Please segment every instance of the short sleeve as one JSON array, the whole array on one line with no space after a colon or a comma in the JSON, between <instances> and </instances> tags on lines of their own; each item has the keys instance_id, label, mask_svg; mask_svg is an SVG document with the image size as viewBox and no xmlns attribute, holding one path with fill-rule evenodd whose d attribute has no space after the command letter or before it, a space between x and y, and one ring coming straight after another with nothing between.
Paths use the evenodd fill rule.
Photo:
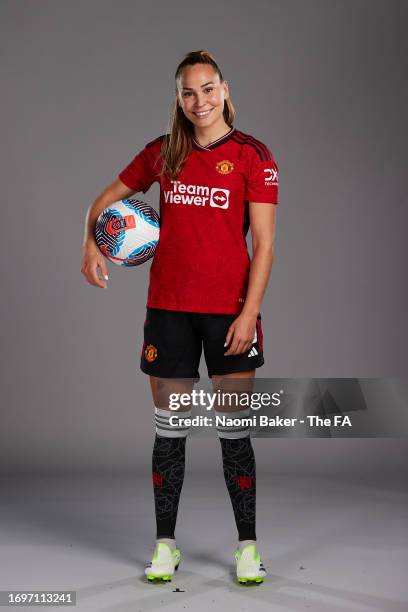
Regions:
<instances>
[{"instance_id":1,"label":"short sleeve","mask_svg":"<svg viewBox=\"0 0 408 612\"><path fill-rule=\"evenodd\" d=\"M118 174L118 178L127 186L137 192L141 190L144 194L157 179L157 172L155 168L154 158L152 148L154 147L147 145L144 149L135 155L131 162Z\"/></svg>"},{"instance_id":2,"label":"short sleeve","mask_svg":"<svg viewBox=\"0 0 408 612\"><path fill-rule=\"evenodd\" d=\"M249 157L247 166L247 170L245 199L248 201L278 204L278 188L279 184L278 175L278 167L269 149L263 144L262 148L258 147L257 148L249 147Z\"/></svg>"}]
</instances>

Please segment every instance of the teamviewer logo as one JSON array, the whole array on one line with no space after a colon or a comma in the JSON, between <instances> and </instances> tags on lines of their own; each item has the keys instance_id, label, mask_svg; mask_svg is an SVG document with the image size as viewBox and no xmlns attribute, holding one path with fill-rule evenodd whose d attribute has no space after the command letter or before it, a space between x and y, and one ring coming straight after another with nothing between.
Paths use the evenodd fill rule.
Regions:
<instances>
[{"instance_id":1,"label":"teamviewer logo","mask_svg":"<svg viewBox=\"0 0 408 612\"><path fill-rule=\"evenodd\" d=\"M210 195L210 206L219 208L223 209L227 209L229 204L229 190L225 189L217 188L212 188Z\"/></svg>"}]
</instances>

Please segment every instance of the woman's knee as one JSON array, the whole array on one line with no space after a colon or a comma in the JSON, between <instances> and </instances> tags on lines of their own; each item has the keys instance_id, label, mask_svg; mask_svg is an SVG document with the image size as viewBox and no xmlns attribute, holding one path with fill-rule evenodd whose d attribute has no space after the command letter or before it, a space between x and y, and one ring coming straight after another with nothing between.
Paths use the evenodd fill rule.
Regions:
<instances>
[{"instance_id":1,"label":"woman's knee","mask_svg":"<svg viewBox=\"0 0 408 612\"><path fill-rule=\"evenodd\" d=\"M179 405L177 401L177 409L172 408L172 394L191 393L194 383L189 381L161 378L150 376L150 381L155 413L155 418L156 434L162 437L173 438L179 438L188 436L191 426L188 420L192 415L191 403Z\"/></svg>"},{"instance_id":2,"label":"woman's knee","mask_svg":"<svg viewBox=\"0 0 408 612\"><path fill-rule=\"evenodd\" d=\"M175 395L179 396L185 393L190 395L194 385L194 381L180 379L162 378L150 376L150 382L153 400L155 407L161 408L163 410L172 410L172 401ZM179 412L187 412L191 410L191 403L184 403L178 409Z\"/></svg>"}]
</instances>

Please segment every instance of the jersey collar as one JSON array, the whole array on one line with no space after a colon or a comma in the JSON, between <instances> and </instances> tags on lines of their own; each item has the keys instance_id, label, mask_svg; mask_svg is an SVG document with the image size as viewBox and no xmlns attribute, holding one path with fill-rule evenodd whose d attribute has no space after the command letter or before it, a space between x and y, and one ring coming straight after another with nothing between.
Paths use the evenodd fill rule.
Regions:
<instances>
[{"instance_id":1,"label":"jersey collar","mask_svg":"<svg viewBox=\"0 0 408 612\"><path fill-rule=\"evenodd\" d=\"M211 150L219 146L229 140L236 131L235 127L232 127L229 132L225 134L218 139L210 143L206 146L200 145L192 136L192 147L198 151L202 151Z\"/></svg>"}]
</instances>

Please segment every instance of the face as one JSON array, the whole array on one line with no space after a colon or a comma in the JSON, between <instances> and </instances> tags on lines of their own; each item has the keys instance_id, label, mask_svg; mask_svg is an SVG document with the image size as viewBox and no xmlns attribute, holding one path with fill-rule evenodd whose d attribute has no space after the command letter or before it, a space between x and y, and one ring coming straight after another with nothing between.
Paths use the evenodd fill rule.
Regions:
<instances>
[{"instance_id":1,"label":"face","mask_svg":"<svg viewBox=\"0 0 408 612\"><path fill-rule=\"evenodd\" d=\"M224 123L223 113L224 105L224 101L228 96L228 86L226 81L221 83L218 75L214 70L212 66L207 64L196 64L192 66L187 66L183 69L181 77L177 84L177 96L178 102L187 118L197 127L209 127L220 121Z\"/></svg>"}]
</instances>

